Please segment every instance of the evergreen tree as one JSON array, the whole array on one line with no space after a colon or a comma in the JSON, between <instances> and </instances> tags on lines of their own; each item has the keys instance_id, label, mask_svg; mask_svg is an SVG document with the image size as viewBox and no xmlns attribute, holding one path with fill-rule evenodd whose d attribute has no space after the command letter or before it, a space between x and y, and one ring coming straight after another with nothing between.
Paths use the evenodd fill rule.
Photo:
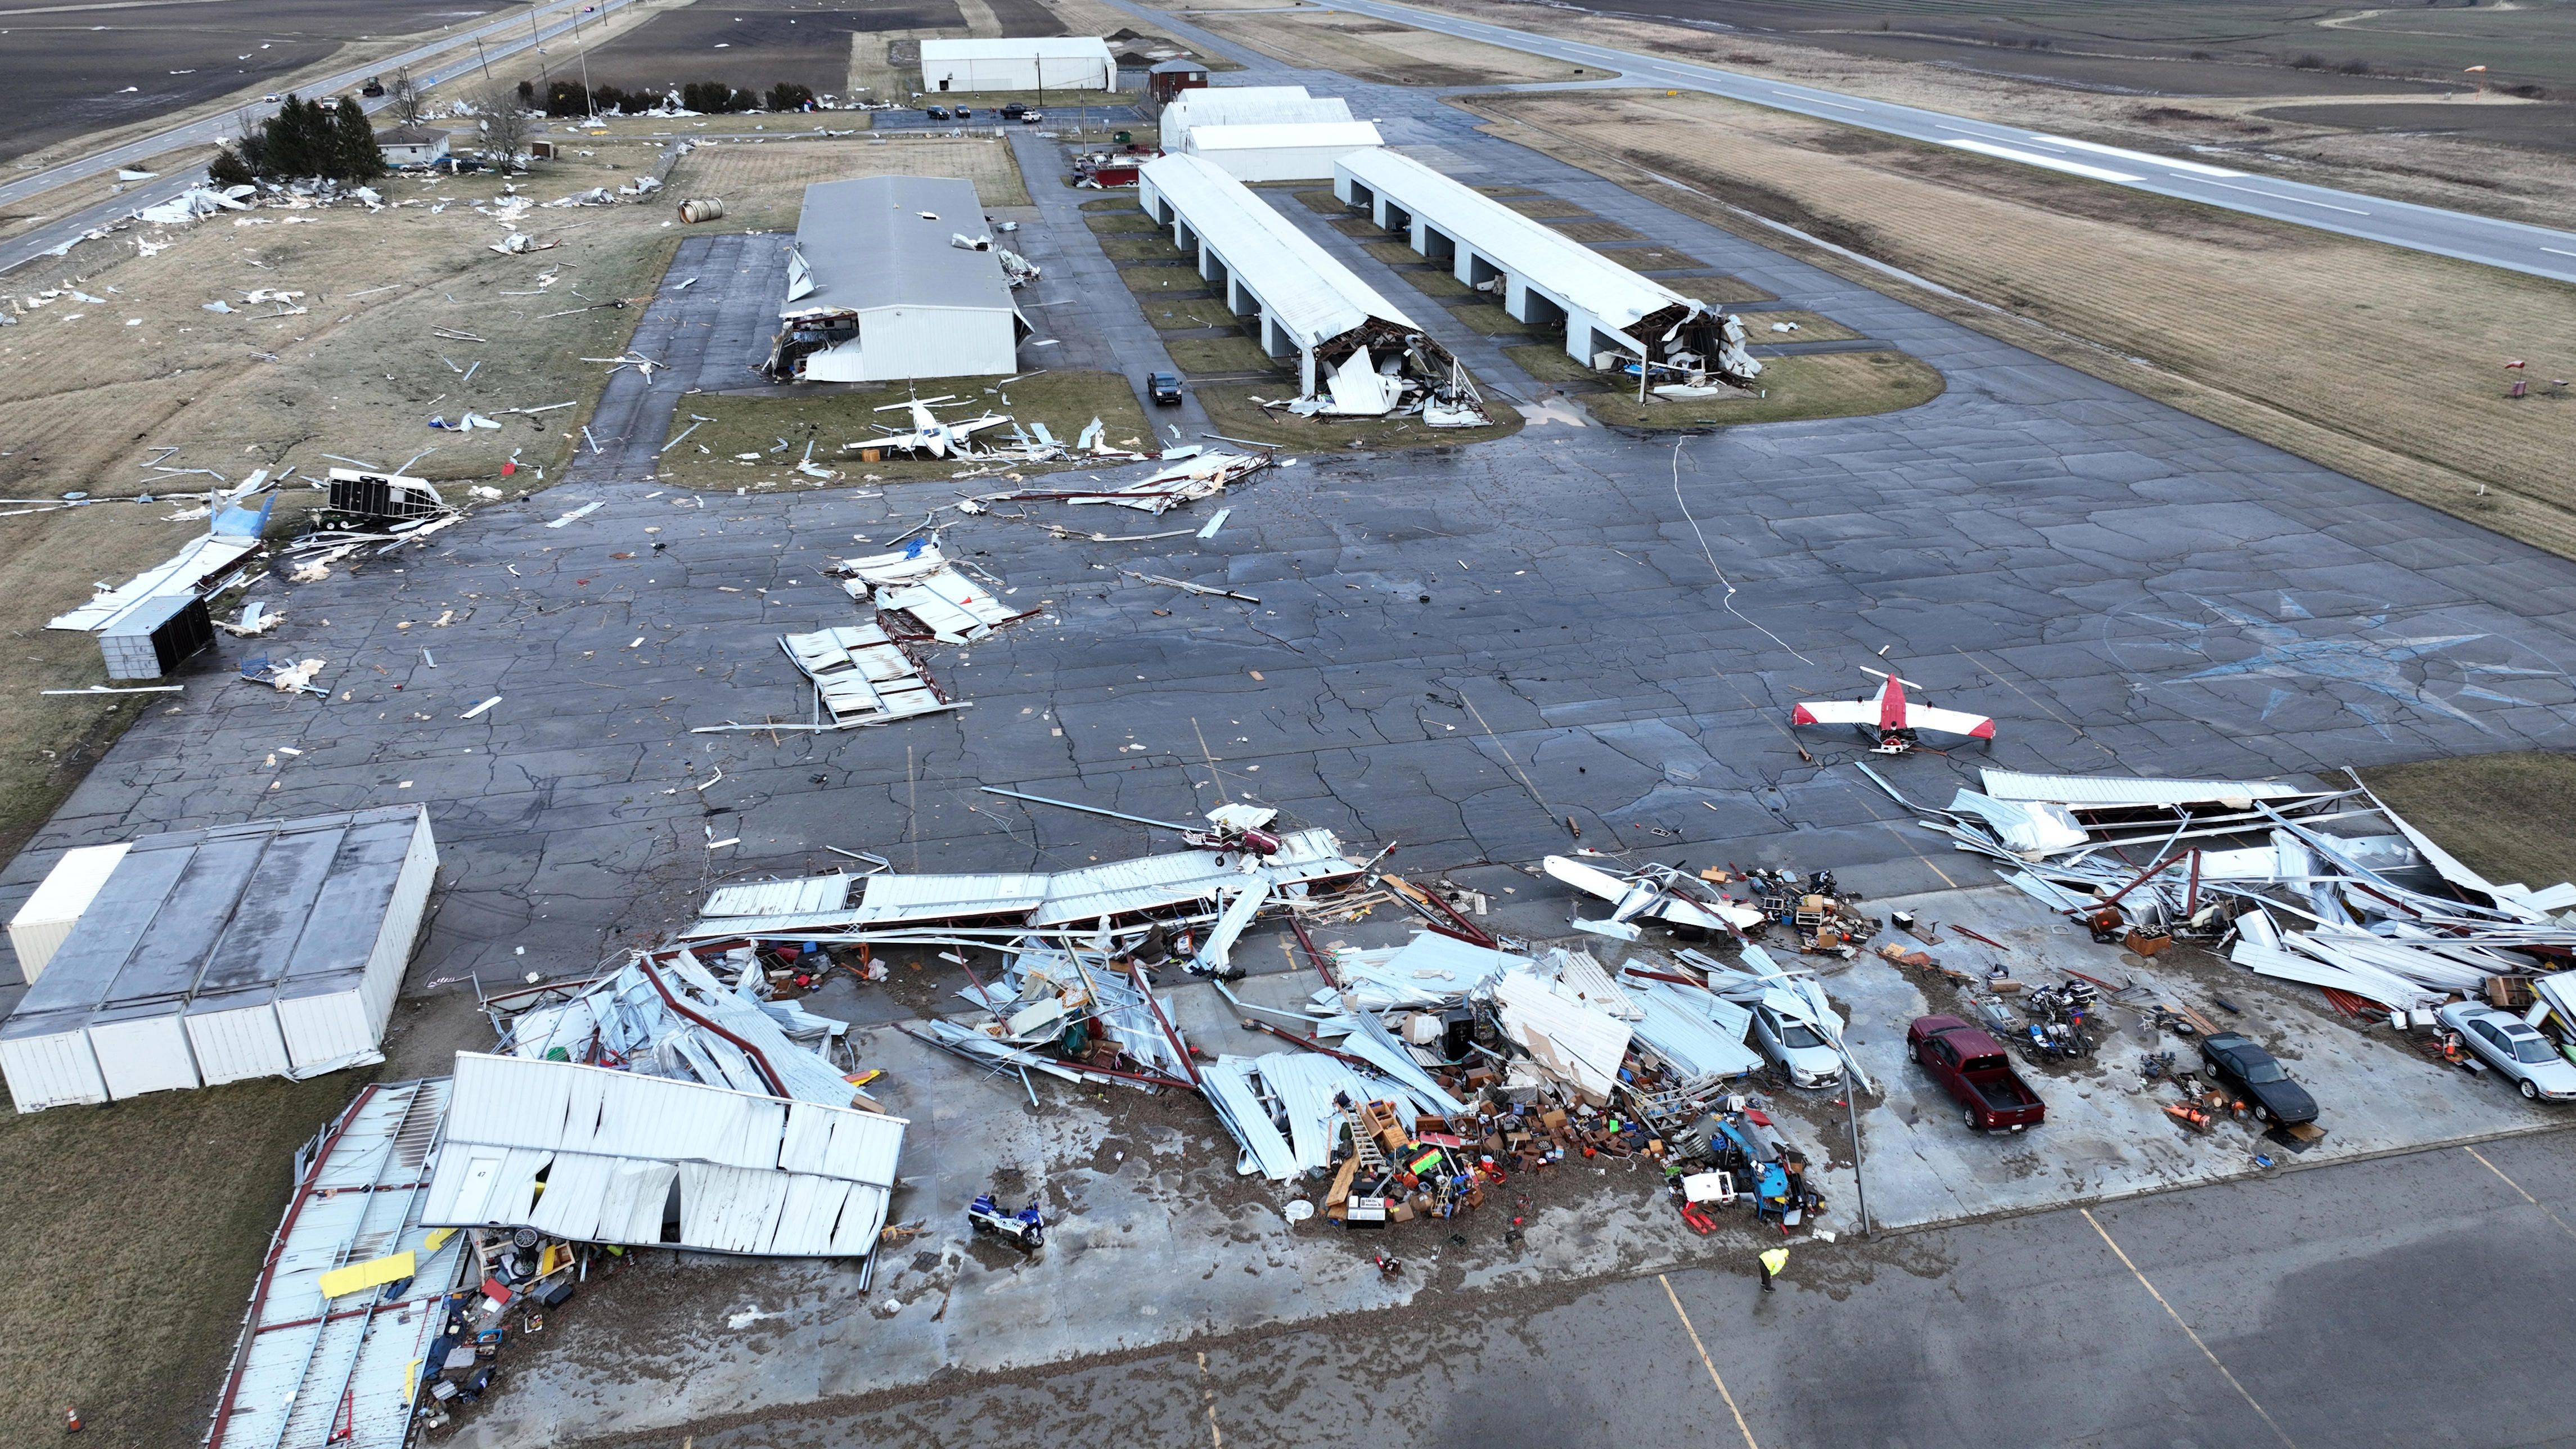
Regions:
<instances>
[{"instance_id":1,"label":"evergreen tree","mask_svg":"<svg viewBox=\"0 0 2576 1449\"><path fill-rule=\"evenodd\" d=\"M334 116L336 133L332 150L332 167L326 174L342 180L361 183L381 177L388 170L381 148L376 140L372 123L356 99L342 98Z\"/></svg>"},{"instance_id":2,"label":"evergreen tree","mask_svg":"<svg viewBox=\"0 0 2576 1449\"><path fill-rule=\"evenodd\" d=\"M256 179L252 168L232 148L221 149L208 167L208 182L212 187L223 188L253 183Z\"/></svg>"}]
</instances>

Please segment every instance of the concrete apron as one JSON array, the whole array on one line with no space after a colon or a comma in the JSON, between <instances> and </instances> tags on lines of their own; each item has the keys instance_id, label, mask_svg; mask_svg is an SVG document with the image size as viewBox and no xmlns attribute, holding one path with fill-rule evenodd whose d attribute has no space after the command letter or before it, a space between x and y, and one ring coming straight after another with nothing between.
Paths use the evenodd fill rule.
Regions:
<instances>
[{"instance_id":1,"label":"concrete apron","mask_svg":"<svg viewBox=\"0 0 2576 1449\"><path fill-rule=\"evenodd\" d=\"M1731 1263L1750 1274L1753 1254L1773 1242L1737 1212L1709 1239L1680 1225L1650 1163L1552 1167L1516 1245L1502 1237L1525 1183L1517 1176L1461 1225L1410 1223L1377 1235L1348 1233L1317 1218L1291 1228L1278 1208L1317 1187L1237 1175L1235 1147L1197 1098L1036 1080L1037 1110L1017 1075L995 1078L884 1026L860 1032L861 1058L891 1072L880 1099L912 1120L893 1220L927 1224L925 1236L888 1251L866 1293L854 1264L649 1257L650 1307L608 1300L557 1335L513 1345L509 1391L488 1401L452 1442L493 1448L587 1441L920 1386L944 1375L979 1376L1301 1324L1409 1303L1428 1293L1572 1286L1589 1279ZM2324 1105L2328 1138L2295 1156L2232 1121L2196 1138L2161 1113L2174 1089L2139 1082L2136 1013L2112 1007L2117 1033L2081 1068L2021 1068L2050 1106L2047 1124L2017 1136L1980 1137L1904 1054L1903 1031L1916 1015L1969 1013L1947 983L1928 987L1867 954L1824 978L1881 1093L1861 1112L1870 1217L1882 1234L2072 1206L2256 1175L2255 1151L2271 1152L2281 1171L2553 1129L2567 1120L2489 1081L2437 1069L2378 1030L2358 1033L2310 990L2165 956L2152 965L2103 946L2011 888L1977 888L1868 902L1946 924L1933 954L1945 965L1981 975L1998 954L1949 933L1953 921L1995 938L2024 981L2061 980L2042 959L2113 981L2142 979L2265 1042ZM1834 1245L1800 1234L1800 1255L1852 1253L1858 1224L1840 1092L1776 1096L1784 1129L1819 1165ZM1260 1054L1287 1044L1241 1029L1242 1014L1203 981L1171 986L1176 1025L1191 1042L1219 1053ZM974 1194L999 1187L1010 1201L1045 1200L1050 1240L1034 1257L968 1241L962 1211ZM1295 1012L1320 983L1301 969L1256 976L1233 987L1246 1002ZM1660 958L1656 939L1631 947L1584 937L1598 958ZM1382 1280L1368 1256L1380 1247L1407 1260L1401 1280ZM2193 1063L2193 1044L2168 1038L2153 1046ZM2214 992L2245 1010L2232 1018L2209 1001ZM604 1297L634 1292L624 1280L595 1289ZM1254 938L1242 958L1274 948Z\"/></svg>"}]
</instances>

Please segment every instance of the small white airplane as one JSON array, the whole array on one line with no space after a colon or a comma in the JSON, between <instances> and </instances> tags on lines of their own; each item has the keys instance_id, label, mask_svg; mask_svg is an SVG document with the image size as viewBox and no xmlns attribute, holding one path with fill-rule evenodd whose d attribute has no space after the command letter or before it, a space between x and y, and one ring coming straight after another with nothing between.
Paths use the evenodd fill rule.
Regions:
<instances>
[{"instance_id":1,"label":"small white airplane","mask_svg":"<svg viewBox=\"0 0 2576 1449\"><path fill-rule=\"evenodd\" d=\"M1863 672L1880 677L1884 681L1876 700L1800 703L1792 710L1792 725L1851 724L1877 733L1872 752L1898 756L1918 746L1917 731L1925 729L1991 741L1996 733L1992 718L1908 703L1905 688L1925 688L1889 673L1863 667Z\"/></svg>"},{"instance_id":2,"label":"small white airplane","mask_svg":"<svg viewBox=\"0 0 2576 1449\"><path fill-rule=\"evenodd\" d=\"M871 446L892 451L912 452L925 451L938 458L948 457L952 449L962 454L965 441L975 431L1010 423L1009 416L988 412L981 417L943 424L931 413L929 404L947 399L930 399L882 407L878 411L909 409L914 431L906 433L874 425L890 435L866 444L850 444L845 447Z\"/></svg>"},{"instance_id":3,"label":"small white airplane","mask_svg":"<svg viewBox=\"0 0 2576 1449\"><path fill-rule=\"evenodd\" d=\"M1607 869L1580 859L1550 855L1543 860L1543 868L1550 877L1615 905L1609 917L1601 920L1571 919L1576 929L1625 941L1637 941L1642 931L1632 922L1640 916L1710 932L1740 931L1763 922L1767 918L1682 871L1650 862L1634 870Z\"/></svg>"}]
</instances>

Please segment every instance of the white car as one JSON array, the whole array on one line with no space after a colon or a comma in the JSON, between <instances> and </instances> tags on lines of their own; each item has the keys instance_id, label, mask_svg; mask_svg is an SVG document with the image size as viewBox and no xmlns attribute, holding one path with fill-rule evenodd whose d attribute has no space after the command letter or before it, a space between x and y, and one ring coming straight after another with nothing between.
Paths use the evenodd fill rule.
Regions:
<instances>
[{"instance_id":1,"label":"white car","mask_svg":"<svg viewBox=\"0 0 2576 1449\"><path fill-rule=\"evenodd\" d=\"M2516 1016L2480 1003L2460 1002L2440 1006L2435 1015L2443 1025L2459 1033L2466 1047L2513 1082L2524 1097L2531 1100L2576 1101L2576 1064L2571 1064L2549 1039Z\"/></svg>"},{"instance_id":2,"label":"white car","mask_svg":"<svg viewBox=\"0 0 2576 1449\"><path fill-rule=\"evenodd\" d=\"M1762 1052L1785 1069L1793 1086L1809 1088L1831 1087L1840 1081L1843 1071L1842 1058L1811 1024L1782 1016L1766 1004L1752 1007L1752 1031Z\"/></svg>"}]
</instances>

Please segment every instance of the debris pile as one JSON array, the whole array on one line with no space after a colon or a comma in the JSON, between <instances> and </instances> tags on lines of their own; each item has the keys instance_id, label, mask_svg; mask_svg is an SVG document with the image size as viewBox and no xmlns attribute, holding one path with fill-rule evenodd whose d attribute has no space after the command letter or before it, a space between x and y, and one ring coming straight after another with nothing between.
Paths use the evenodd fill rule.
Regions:
<instances>
[{"instance_id":1,"label":"debris pile","mask_svg":"<svg viewBox=\"0 0 2576 1449\"><path fill-rule=\"evenodd\" d=\"M2091 928L2094 937L2150 956L2178 938L2206 944L2257 974L2318 986L2346 1011L2372 1010L2429 1027L2432 1007L2454 994L2498 994L2576 961L2576 885L2495 884L2466 867L2353 779L2350 790L2319 789L2268 781L2176 781L2034 776L1988 769L1983 792L1959 791L1946 810L1909 804L1962 850L1993 858L2006 881Z\"/></svg>"},{"instance_id":2,"label":"debris pile","mask_svg":"<svg viewBox=\"0 0 2576 1449\"><path fill-rule=\"evenodd\" d=\"M807 1012L789 993L818 970L797 944L742 944L727 949L708 962L687 948L637 954L615 972L589 981L559 982L483 998L504 1055L612 1067L627 1071L836 1107L882 1110L849 1080L845 1022Z\"/></svg>"},{"instance_id":3,"label":"debris pile","mask_svg":"<svg viewBox=\"0 0 2576 1449\"><path fill-rule=\"evenodd\" d=\"M1316 372L1325 389L1315 395L1283 400L1249 399L1266 411L1283 410L1301 417L1418 417L1431 428L1465 428L1491 425L1492 419L1465 367L1436 340L1374 319L1316 350Z\"/></svg>"}]
</instances>

